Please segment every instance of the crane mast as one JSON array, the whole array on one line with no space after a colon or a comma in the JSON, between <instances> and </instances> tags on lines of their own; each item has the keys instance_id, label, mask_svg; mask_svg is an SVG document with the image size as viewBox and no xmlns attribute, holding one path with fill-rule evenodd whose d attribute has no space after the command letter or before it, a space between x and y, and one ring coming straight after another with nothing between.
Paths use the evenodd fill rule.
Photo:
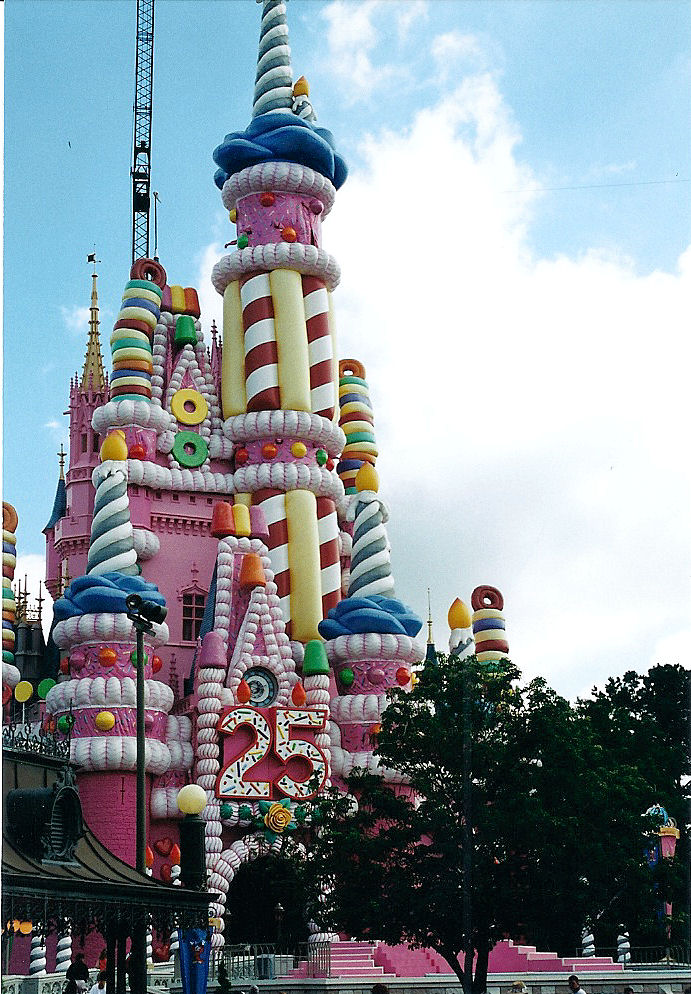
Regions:
<instances>
[{"instance_id":1,"label":"crane mast","mask_svg":"<svg viewBox=\"0 0 691 994\"><path fill-rule=\"evenodd\" d=\"M136 45L135 88L132 176L132 261L149 255L149 229L150 187L153 66L154 0L137 0Z\"/></svg>"}]
</instances>

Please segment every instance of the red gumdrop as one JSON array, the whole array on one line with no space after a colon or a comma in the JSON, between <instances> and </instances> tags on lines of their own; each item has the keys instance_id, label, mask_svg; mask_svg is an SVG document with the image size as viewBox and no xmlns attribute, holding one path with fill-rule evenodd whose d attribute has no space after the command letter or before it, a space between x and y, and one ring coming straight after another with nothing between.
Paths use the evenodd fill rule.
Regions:
<instances>
[{"instance_id":1,"label":"red gumdrop","mask_svg":"<svg viewBox=\"0 0 691 994\"><path fill-rule=\"evenodd\" d=\"M241 466L246 464L249 459L249 454L247 449L243 447L236 450L235 453L235 460L236 464Z\"/></svg>"},{"instance_id":2,"label":"red gumdrop","mask_svg":"<svg viewBox=\"0 0 691 994\"><path fill-rule=\"evenodd\" d=\"M285 226L282 230L281 234L284 241L292 243L297 240L297 234L294 228L290 226Z\"/></svg>"},{"instance_id":3,"label":"red gumdrop","mask_svg":"<svg viewBox=\"0 0 691 994\"><path fill-rule=\"evenodd\" d=\"M274 193L270 192L264 192L260 194L260 202L261 206L266 207L274 206L275 201L275 197Z\"/></svg>"},{"instance_id":4,"label":"red gumdrop","mask_svg":"<svg viewBox=\"0 0 691 994\"><path fill-rule=\"evenodd\" d=\"M277 453L277 448L275 444L270 442L268 442L262 445L261 453L263 458L268 459L272 459L276 457Z\"/></svg>"},{"instance_id":5,"label":"red gumdrop","mask_svg":"<svg viewBox=\"0 0 691 994\"><path fill-rule=\"evenodd\" d=\"M297 707L302 707L306 702L306 692L301 681L294 686L291 696L293 704Z\"/></svg>"},{"instance_id":6,"label":"red gumdrop","mask_svg":"<svg viewBox=\"0 0 691 994\"><path fill-rule=\"evenodd\" d=\"M163 665L163 662L160 656L154 655L152 659L152 670L154 674L160 671Z\"/></svg>"},{"instance_id":7,"label":"red gumdrop","mask_svg":"<svg viewBox=\"0 0 691 994\"><path fill-rule=\"evenodd\" d=\"M128 457L131 459L140 460L144 460L146 457L146 451L143 445L136 443L129 447L128 452Z\"/></svg>"},{"instance_id":8,"label":"red gumdrop","mask_svg":"<svg viewBox=\"0 0 691 994\"><path fill-rule=\"evenodd\" d=\"M249 702L251 698L251 691L249 686L243 678L239 683L236 695L238 702L242 704L245 704Z\"/></svg>"},{"instance_id":9,"label":"red gumdrop","mask_svg":"<svg viewBox=\"0 0 691 994\"><path fill-rule=\"evenodd\" d=\"M60 662L60 670L61 674L66 675L69 673L69 658L65 656Z\"/></svg>"},{"instance_id":10,"label":"red gumdrop","mask_svg":"<svg viewBox=\"0 0 691 994\"><path fill-rule=\"evenodd\" d=\"M409 670L404 667L400 667L396 673L396 677L397 683L401 686L405 686L410 680L410 674Z\"/></svg>"}]
</instances>

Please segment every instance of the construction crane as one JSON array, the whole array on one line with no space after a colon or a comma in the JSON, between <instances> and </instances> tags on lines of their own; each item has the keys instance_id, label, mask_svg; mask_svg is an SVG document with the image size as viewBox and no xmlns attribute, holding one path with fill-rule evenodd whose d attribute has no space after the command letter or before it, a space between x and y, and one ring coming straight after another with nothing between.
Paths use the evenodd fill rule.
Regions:
<instances>
[{"instance_id":1,"label":"construction crane","mask_svg":"<svg viewBox=\"0 0 691 994\"><path fill-rule=\"evenodd\" d=\"M152 109L153 75L154 0L137 0L135 90L132 170L132 262L139 258L149 257L149 229Z\"/></svg>"}]
</instances>

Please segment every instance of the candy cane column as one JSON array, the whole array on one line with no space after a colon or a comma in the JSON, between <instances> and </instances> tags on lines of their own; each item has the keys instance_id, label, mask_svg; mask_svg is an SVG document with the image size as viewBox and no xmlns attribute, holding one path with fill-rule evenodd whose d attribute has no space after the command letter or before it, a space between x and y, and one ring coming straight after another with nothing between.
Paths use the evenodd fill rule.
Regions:
<instances>
[{"instance_id":1,"label":"candy cane column","mask_svg":"<svg viewBox=\"0 0 691 994\"><path fill-rule=\"evenodd\" d=\"M340 565L336 503L343 495L343 486L333 468L346 440L338 424L338 366L331 293L340 279L338 263L321 247L321 225L347 172L330 133L314 124L314 113L300 117L302 87L294 94L284 0L264 0L262 16L252 122L244 131L229 134L213 154L219 167L215 179L232 222L237 225L237 251L217 262L211 279L224 300L222 395L225 432L235 446L234 490L243 501L261 506L269 526L269 549L288 634L302 643L318 637L317 624L340 599Z\"/></svg>"}]
</instances>

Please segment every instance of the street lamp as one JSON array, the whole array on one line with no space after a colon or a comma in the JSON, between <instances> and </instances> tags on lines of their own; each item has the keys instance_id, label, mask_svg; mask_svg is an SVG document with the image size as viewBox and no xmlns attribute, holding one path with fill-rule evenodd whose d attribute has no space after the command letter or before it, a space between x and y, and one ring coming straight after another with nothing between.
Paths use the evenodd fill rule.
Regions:
<instances>
[{"instance_id":1,"label":"street lamp","mask_svg":"<svg viewBox=\"0 0 691 994\"><path fill-rule=\"evenodd\" d=\"M144 708L145 674L145 662L143 638L145 632L150 633L154 628L154 623L161 624L167 615L167 607L143 599L139 594L130 594L126 599L127 617L131 620L136 631L136 840L136 869L142 874L146 874L146 791L145 768L145 713ZM145 994L147 983L147 978L145 929L133 929L131 955L133 970L134 989L139 994Z\"/></svg>"}]
</instances>

